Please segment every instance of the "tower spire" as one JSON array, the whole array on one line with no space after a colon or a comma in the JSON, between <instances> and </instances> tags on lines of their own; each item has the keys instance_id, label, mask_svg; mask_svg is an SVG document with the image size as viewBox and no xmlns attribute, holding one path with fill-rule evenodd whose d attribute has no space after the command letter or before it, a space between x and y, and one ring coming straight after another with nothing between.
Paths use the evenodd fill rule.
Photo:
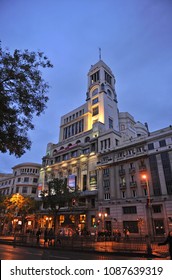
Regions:
<instances>
[{"instance_id":1,"label":"tower spire","mask_svg":"<svg viewBox=\"0 0 172 280\"><path fill-rule=\"evenodd\" d=\"M99 46L99 60L101 60L101 48Z\"/></svg>"}]
</instances>

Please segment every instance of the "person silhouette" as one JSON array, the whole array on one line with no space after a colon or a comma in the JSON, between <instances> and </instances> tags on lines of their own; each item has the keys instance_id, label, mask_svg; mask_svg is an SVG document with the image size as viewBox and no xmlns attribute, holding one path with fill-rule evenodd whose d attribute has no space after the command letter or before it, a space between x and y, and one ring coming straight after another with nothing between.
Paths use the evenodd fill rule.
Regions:
<instances>
[{"instance_id":1,"label":"person silhouette","mask_svg":"<svg viewBox=\"0 0 172 280\"><path fill-rule=\"evenodd\" d=\"M157 245L160 246L168 244L169 246L169 251L171 261L172 259L172 231L170 231L167 237L164 242L157 243L159 244Z\"/></svg>"},{"instance_id":2,"label":"person silhouette","mask_svg":"<svg viewBox=\"0 0 172 280\"><path fill-rule=\"evenodd\" d=\"M47 227L44 232L44 247L48 241L48 232Z\"/></svg>"},{"instance_id":3,"label":"person silhouette","mask_svg":"<svg viewBox=\"0 0 172 280\"><path fill-rule=\"evenodd\" d=\"M37 240L37 244L39 244L40 239L41 231L39 228L38 231L36 233Z\"/></svg>"}]
</instances>

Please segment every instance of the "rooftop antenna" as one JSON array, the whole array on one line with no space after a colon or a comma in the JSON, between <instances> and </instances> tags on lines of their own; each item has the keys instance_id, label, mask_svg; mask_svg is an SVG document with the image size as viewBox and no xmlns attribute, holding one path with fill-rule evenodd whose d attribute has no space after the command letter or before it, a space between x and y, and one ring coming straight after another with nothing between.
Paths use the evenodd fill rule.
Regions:
<instances>
[{"instance_id":1,"label":"rooftop antenna","mask_svg":"<svg viewBox=\"0 0 172 280\"><path fill-rule=\"evenodd\" d=\"M99 48L99 60L101 60L101 48Z\"/></svg>"}]
</instances>

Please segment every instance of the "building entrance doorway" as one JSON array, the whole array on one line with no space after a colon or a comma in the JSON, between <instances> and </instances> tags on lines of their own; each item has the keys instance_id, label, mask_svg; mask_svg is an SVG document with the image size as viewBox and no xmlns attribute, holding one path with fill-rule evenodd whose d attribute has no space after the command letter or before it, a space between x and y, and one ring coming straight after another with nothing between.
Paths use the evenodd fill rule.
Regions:
<instances>
[{"instance_id":1,"label":"building entrance doorway","mask_svg":"<svg viewBox=\"0 0 172 280\"><path fill-rule=\"evenodd\" d=\"M112 231L112 225L111 221L105 221L105 230L109 232L110 234Z\"/></svg>"}]
</instances>

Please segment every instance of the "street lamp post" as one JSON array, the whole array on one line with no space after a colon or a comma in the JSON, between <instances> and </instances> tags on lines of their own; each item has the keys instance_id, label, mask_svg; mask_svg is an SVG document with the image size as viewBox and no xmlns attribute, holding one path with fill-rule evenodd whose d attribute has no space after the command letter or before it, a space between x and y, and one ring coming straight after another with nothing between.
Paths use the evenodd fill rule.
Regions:
<instances>
[{"instance_id":1,"label":"street lamp post","mask_svg":"<svg viewBox=\"0 0 172 280\"><path fill-rule=\"evenodd\" d=\"M145 181L146 183L147 197L147 206L151 207L150 206L150 191L148 179L146 174L143 174L142 177Z\"/></svg>"},{"instance_id":2,"label":"street lamp post","mask_svg":"<svg viewBox=\"0 0 172 280\"><path fill-rule=\"evenodd\" d=\"M150 193L150 189L148 179L146 174L143 174L142 177L145 181L146 182L147 198L146 208L147 220L148 235L147 242L147 251L148 255L151 255L152 253L151 242L153 230L152 225L152 219L151 204Z\"/></svg>"}]
</instances>

